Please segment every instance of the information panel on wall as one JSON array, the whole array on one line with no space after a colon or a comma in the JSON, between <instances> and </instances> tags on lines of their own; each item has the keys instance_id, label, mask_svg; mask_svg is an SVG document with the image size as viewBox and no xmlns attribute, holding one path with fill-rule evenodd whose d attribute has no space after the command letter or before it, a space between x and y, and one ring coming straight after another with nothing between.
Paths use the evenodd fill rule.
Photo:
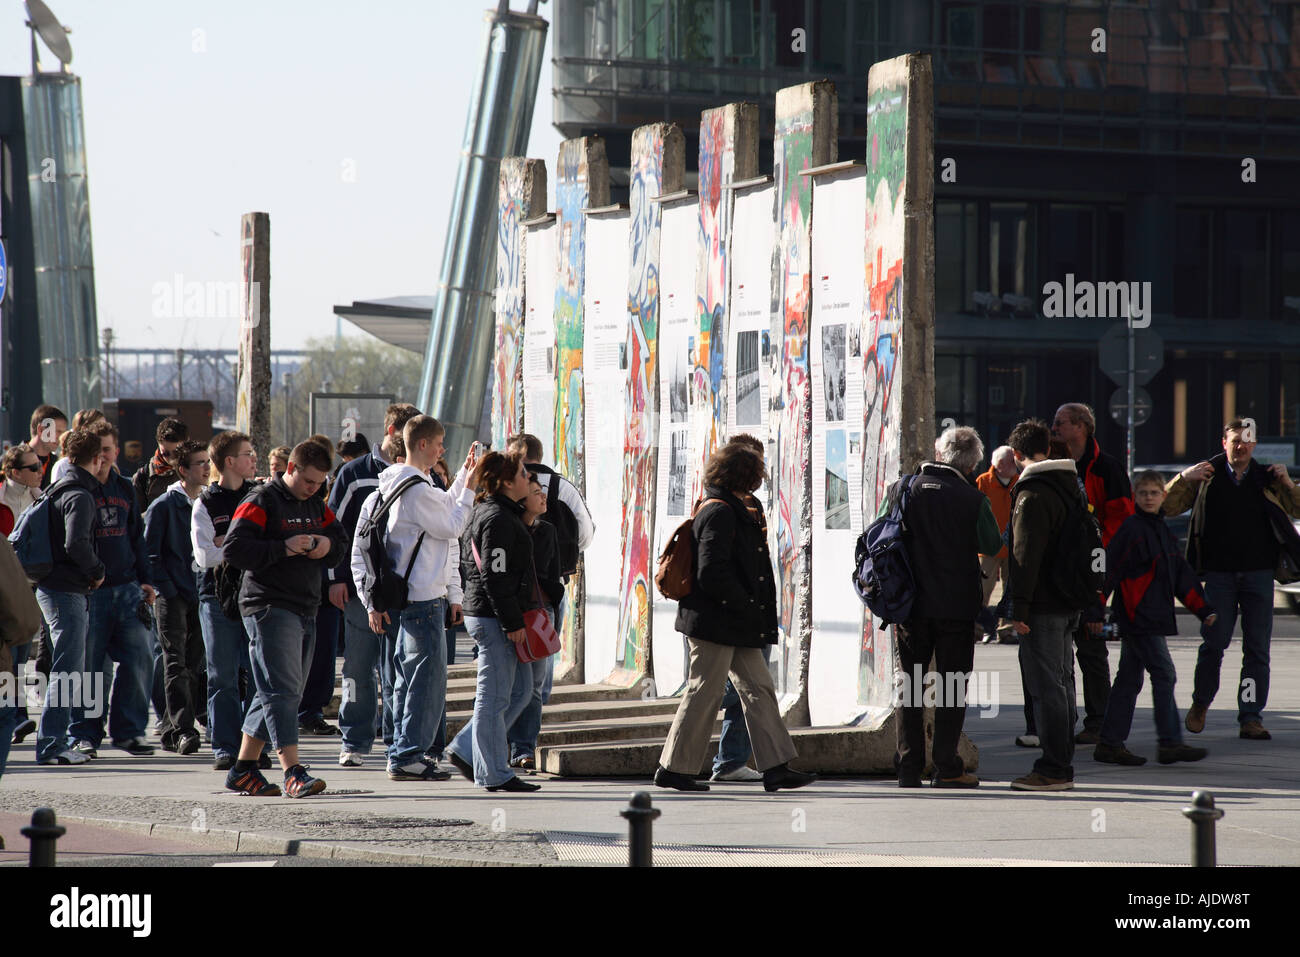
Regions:
<instances>
[{"instance_id":1,"label":"information panel on wall","mask_svg":"<svg viewBox=\"0 0 1300 957\"><path fill-rule=\"evenodd\" d=\"M727 392L726 427L725 440L742 431L767 442L771 380L764 372L764 366L771 351L771 325L773 250L775 239L773 216L773 186L769 183L736 191L730 252L731 270L730 317L727 333L730 340L725 353L727 379L734 384Z\"/></svg>"},{"instance_id":2,"label":"information panel on wall","mask_svg":"<svg viewBox=\"0 0 1300 957\"><path fill-rule=\"evenodd\" d=\"M698 212L696 201L680 201L664 204L661 225L660 260L660 326L658 347L660 386L659 446L655 528L653 554L658 557L668 539L687 516L691 505L687 500L690 494L689 400L693 364L693 331L696 319L695 273ZM652 659L657 693L662 696L675 693L685 683L685 646L675 627L677 603L656 593L653 602L653 628Z\"/></svg>"},{"instance_id":3,"label":"information panel on wall","mask_svg":"<svg viewBox=\"0 0 1300 957\"><path fill-rule=\"evenodd\" d=\"M861 252L865 225L864 167L858 166L813 176L811 323L809 344L812 397L812 546L817 568L829 571L815 576L812 589L812 621L814 633L809 668L810 717L814 725L846 723L863 712L857 700L857 670L862 622L862 604L849 583L857 537L863 528L862 495L863 390L861 337L863 306L864 262Z\"/></svg>"},{"instance_id":4,"label":"information panel on wall","mask_svg":"<svg viewBox=\"0 0 1300 957\"><path fill-rule=\"evenodd\" d=\"M599 682L613 671L618 632L621 562L621 526L607 517L620 515L625 425L624 396L628 371L626 351L628 338L627 275L628 210L590 212L587 217L586 273L584 283L583 371L586 501L591 514L600 516L594 538L584 553L586 584L585 651L584 670L587 683Z\"/></svg>"},{"instance_id":5,"label":"information panel on wall","mask_svg":"<svg viewBox=\"0 0 1300 957\"><path fill-rule=\"evenodd\" d=\"M556 221L551 221L525 226L526 261L532 265L525 277L524 357L523 362L524 430L540 439L543 446L543 462L554 463L556 376L555 356L556 343L553 313L555 283Z\"/></svg>"}]
</instances>

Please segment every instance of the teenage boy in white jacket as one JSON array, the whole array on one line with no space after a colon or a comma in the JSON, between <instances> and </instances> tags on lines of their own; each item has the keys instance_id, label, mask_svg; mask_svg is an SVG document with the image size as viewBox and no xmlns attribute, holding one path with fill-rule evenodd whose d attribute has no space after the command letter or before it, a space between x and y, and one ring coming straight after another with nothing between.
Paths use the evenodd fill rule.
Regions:
<instances>
[{"instance_id":1,"label":"teenage boy in white jacket","mask_svg":"<svg viewBox=\"0 0 1300 957\"><path fill-rule=\"evenodd\" d=\"M398 487L414 477L419 480L399 495L388 512L386 552L397 572L407 578L409 604L397 614L399 621L394 689L394 739L388 753L388 774L391 780L445 781L450 775L424 760L445 706L446 688L445 625L449 544L460 535L472 511L474 491L466 486L468 474L477 465L473 448L448 491L438 489L428 475L444 451L445 429L435 418L421 414L405 423L406 462L381 471L378 489L363 503L357 528L377 509L381 495L388 502ZM359 536L353 542L351 568L359 596L366 607L372 631L382 634L390 615L374 611L365 592L365 572Z\"/></svg>"}]
</instances>

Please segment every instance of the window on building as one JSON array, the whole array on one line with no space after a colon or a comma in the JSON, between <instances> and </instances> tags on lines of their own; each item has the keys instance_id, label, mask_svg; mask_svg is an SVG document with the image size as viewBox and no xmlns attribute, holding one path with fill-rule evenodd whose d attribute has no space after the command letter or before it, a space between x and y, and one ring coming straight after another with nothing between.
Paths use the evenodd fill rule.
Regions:
<instances>
[{"instance_id":1,"label":"window on building","mask_svg":"<svg viewBox=\"0 0 1300 957\"><path fill-rule=\"evenodd\" d=\"M974 356L940 355L935 356L935 389L936 417L940 423L946 418L950 418L960 425L975 425L978 412L977 399L977 375L976 360Z\"/></svg>"},{"instance_id":2,"label":"window on building","mask_svg":"<svg viewBox=\"0 0 1300 957\"><path fill-rule=\"evenodd\" d=\"M1044 280L1063 282L1066 274L1072 273L1077 279L1098 280L1094 255L1096 213L1093 207L1081 205L1053 204L1049 212L1048 258L1044 272Z\"/></svg>"},{"instance_id":3,"label":"window on building","mask_svg":"<svg viewBox=\"0 0 1300 957\"><path fill-rule=\"evenodd\" d=\"M1014 311L1021 311L1014 301L1028 298L1037 301L1035 285L1036 275L1035 251L1037 238L1033 220L1033 207L1026 203L995 203L989 203L989 290L995 298L999 297Z\"/></svg>"},{"instance_id":4,"label":"window on building","mask_svg":"<svg viewBox=\"0 0 1300 957\"><path fill-rule=\"evenodd\" d=\"M644 59L660 59L663 54L664 8L667 0L617 0L617 35L618 39L616 55L623 58Z\"/></svg>"},{"instance_id":5,"label":"window on building","mask_svg":"<svg viewBox=\"0 0 1300 957\"><path fill-rule=\"evenodd\" d=\"M810 7L811 17L810 44L815 72L831 74L842 73L847 70L848 25L847 0L811 0Z\"/></svg>"},{"instance_id":6,"label":"window on building","mask_svg":"<svg viewBox=\"0 0 1300 957\"><path fill-rule=\"evenodd\" d=\"M1263 211L1229 209L1223 212L1223 238L1222 247L1224 254L1220 301L1218 305L1218 314L1224 318L1261 319L1270 317L1267 302L1267 237L1268 215Z\"/></svg>"},{"instance_id":7,"label":"window on building","mask_svg":"<svg viewBox=\"0 0 1300 957\"><path fill-rule=\"evenodd\" d=\"M1125 209L1118 206L1105 207L1101 214L1102 220L1100 259L1103 275L1099 278L1112 281L1118 281L1126 275L1125 225L1126 221Z\"/></svg>"},{"instance_id":8,"label":"window on building","mask_svg":"<svg viewBox=\"0 0 1300 957\"><path fill-rule=\"evenodd\" d=\"M1288 210L1280 213L1280 272L1281 314L1284 319L1300 319L1300 210Z\"/></svg>"},{"instance_id":9,"label":"window on building","mask_svg":"<svg viewBox=\"0 0 1300 957\"><path fill-rule=\"evenodd\" d=\"M1180 318L1207 318L1210 314L1212 223L1212 212L1206 209L1179 208L1176 215L1174 262L1174 290L1173 303L1175 315Z\"/></svg>"},{"instance_id":10,"label":"window on building","mask_svg":"<svg viewBox=\"0 0 1300 957\"><path fill-rule=\"evenodd\" d=\"M936 203L936 255L935 274L937 311L951 313L971 310L978 262L977 235L977 206L975 202L943 200Z\"/></svg>"},{"instance_id":11,"label":"window on building","mask_svg":"<svg viewBox=\"0 0 1300 957\"><path fill-rule=\"evenodd\" d=\"M672 0L672 15L673 37L672 58L680 60L709 63L713 61L716 39L715 5L714 0Z\"/></svg>"}]
</instances>

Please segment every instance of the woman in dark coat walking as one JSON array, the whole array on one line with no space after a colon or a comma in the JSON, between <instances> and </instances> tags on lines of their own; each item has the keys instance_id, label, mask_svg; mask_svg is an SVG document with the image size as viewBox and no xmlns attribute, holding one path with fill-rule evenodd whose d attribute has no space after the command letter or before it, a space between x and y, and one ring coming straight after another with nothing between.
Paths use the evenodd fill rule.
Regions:
<instances>
[{"instance_id":1,"label":"woman in dark coat walking","mask_svg":"<svg viewBox=\"0 0 1300 957\"><path fill-rule=\"evenodd\" d=\"M702 767L728 675L739 694L755 757L767 791L805 786L816 776L789 769L788 762L798 754L780 716L771 676L760 649L777 641L777 612L774 576L766 538L742 499L761 486L765 470L757 454L741 445L731 444L719 448L709 459L704 473L705 501L695 514L692 530L694 573L690 594L680 600L676 628L686 636L689 648L688 682L655 774L656 785L687 791L708 791L708 785L695 780Z\"/></svg>"}]
</instances>

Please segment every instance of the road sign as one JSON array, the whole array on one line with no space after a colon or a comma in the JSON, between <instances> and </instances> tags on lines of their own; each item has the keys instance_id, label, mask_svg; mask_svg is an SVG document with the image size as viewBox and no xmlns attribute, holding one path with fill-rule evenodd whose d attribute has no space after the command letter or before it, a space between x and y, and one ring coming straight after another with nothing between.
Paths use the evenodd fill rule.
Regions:
<instances>
[{"instance_id":1,"label":"road sign","mask_svg":"<svg viewBox=\"0 0 1300 957\"><path fill-rule=\"evenodd\" d=\"M1135 388L1133 423L1136 427L1149 421L1153 408L1153 400L1149 393L1143 388ZM1128 405L1128 392L1126 388L1120 388L1113 393L1109 402L1109 409L1112 419L1121 426L1127 427Z\"/></svg>"},{"instance_id":2,"label":"road sign","mask_svg":"<svg viewBox=\"0 0 1300 957\"><path fill-rule=\"evenodd\" d=\"M1100 337L1098 348L1100 369L1117 384L1126 385L1129 360L1128 355L1128 330L1125 324L1115 324ZM1163 339L1149 328L1134 328L1134 351L1135 381L1137 385L1145 385L1163 367L1164 353Z\"/></svg>"}]
</instances>

